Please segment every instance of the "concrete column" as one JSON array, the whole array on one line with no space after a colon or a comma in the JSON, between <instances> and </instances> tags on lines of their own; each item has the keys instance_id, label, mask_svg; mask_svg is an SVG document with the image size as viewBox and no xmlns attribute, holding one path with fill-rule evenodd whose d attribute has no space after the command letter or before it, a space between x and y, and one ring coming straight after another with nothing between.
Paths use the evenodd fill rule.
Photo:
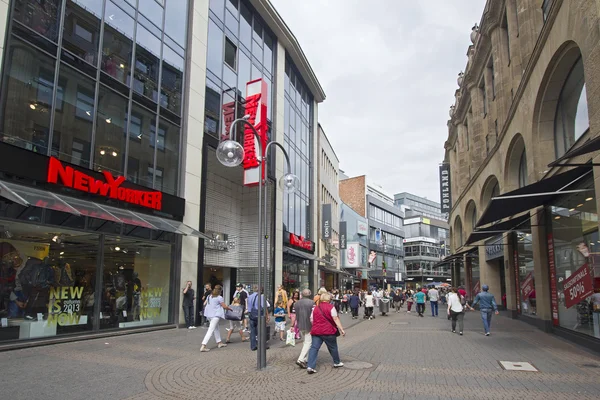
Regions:
<instances>
[{"instance_id":1,"label":"concrete column","mask_svg":"<svg viewBox=\"0 0 600 400\"><path fill-rule=\"evenodd\" d=\"M196 229L199 227L200 219L201 180L202 172L202 154L204 123L207 41L208 31L208 0L195 0L192 13L189 19L192 24L192 29L188 30L191 37L188 42L188 58L186 62L188 73L187 101L185 106L184 115L186 130L182 135L185 139L184 154L182 155L184 160L183 181L183 196L186 200L184 223ZM180 283L179 287L184 287L185 281L190 280L195 284L199 281L197 272L198 268L198 257L199 239L184 235L182 239L182 249ZM180 324L185 323L181 312L178 319ZM179 302L183 300L179 296ZM199 288L195 287L197 293Z\"/></svg>"},{"instance_id":2,"label":"concrete column","mask_svg":"<svg viewBox=\"0 0 600 400\"><path fill-rule=\"evenodd\" d=\"M309 161L313 167L312 175L313 177L311 193L311 199L317 198L319 191L318 175L319 167L318 160L320 156L318 150L318 103L313 100L313 117L310 135L311 136L312 150L312 155L313 159ZM311 240L318 244L319 232L318 220L320 204L312 202L311 230L310 228L311 236ZM311 289L315 294L317 290L319 271L317 262L313 262L314 267L313 286Z\"/></svg>"},{"instance_id":3,"label":"concrete column","mask_svg":"<svg viewBox=\"0 0 600 400\"><path fill-rule=\"evenodd\" d=\"M507 301L507 308L513 318L516 318L518 314L517 307L517 280L516 282L517 275L515 272L516 268L518 271L518 266L515 266L516 262L515 255L516 248L515 247L512 233L504 235L503 243L505 243L504 250L504 259L505 277Z\"/></svg>"},{"instance_id":4,"label":"concrete column","mask_svg":"<svg viewBox=\"0 0 600 400\"><path fill-rule=\"evenodd\" d=\"M550 282L550 276L547 246L547 230L545 224L545 214L542 208L531 211L532 238L533 258L535 260L534 269L534 274L537 305L537 316L541 319L545 321L549 330L552 323L551 297Z\"/></svg>"},{"instance_id":5,"label":"concrete column","mask_svg":"<svg viewBox=\"0 0 600 400\"><path fill-rule=\"evenodd\" d=\"M286 51L284 46L279 41L277 45L274 90L272 91L274 97L273 128L273 139L282 144L284 143L284 116L285 102L284 98L285 94L285 57ZM278 285L282 283L283 245L283 192L276 184L275 205L275 231L274 246L275 250L274 259L275 278L274 283L274 289ZM276 178L278 179L286 173L284 156L279 149L272 149L277 152L276 161Z\"/></svg>"}]
</instances>

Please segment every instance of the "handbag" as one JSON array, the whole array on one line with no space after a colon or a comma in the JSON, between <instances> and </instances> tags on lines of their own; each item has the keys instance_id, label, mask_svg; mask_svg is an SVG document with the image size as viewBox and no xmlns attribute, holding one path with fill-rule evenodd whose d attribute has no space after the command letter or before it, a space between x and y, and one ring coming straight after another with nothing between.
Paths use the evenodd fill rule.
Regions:
<instances>
[{"instance_id":1,"label":"handbag","mask_svg":"<svg viewBox=\"0 0 600 400\"><path fill-rule=\"evenodd\" d=\"M333 320L334 319L331 319L327 318L320 307L321 306L317 306L317 307L325 319L329 321L336 329L336 331L335 336L338 337L340 336L339 328L337 326Z\"/></svg>"},{"instance_id":2,"label":"handbag","mask_svg":"<svg viewBox=\"0 0 600 400\"><path fill-rule=\"evenodd\" d=\"M241 321L243 317L243 307L241 306L237 306L233 305L235 306L230 306L231 310L226 310L225 314L225 318L226 320L235 321Z\"/></svg>"}]
</instances>

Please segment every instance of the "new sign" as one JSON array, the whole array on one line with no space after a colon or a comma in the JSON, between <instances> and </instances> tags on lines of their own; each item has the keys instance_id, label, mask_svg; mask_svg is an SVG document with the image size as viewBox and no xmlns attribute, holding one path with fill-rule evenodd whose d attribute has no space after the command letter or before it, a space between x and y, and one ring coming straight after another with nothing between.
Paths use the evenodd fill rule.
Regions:
<instances>
[{"instance_id":1,"label":"new sign","mask_svg":"<svg viewBox=\"0 0 600 400\"><path fill-rule=\"evenodd\" d=\"M287 233L287 236L283 236L288 239L283 241L287 244L289 244L289 246L294 247L314 254L314 242L304 238L303 236L299 236L292 233Z\"/></svg>"},{"instance_id":2,"label":"new sign","mask_svg":"<svg viewBox=\"0 0 600 400\"><path fill-rule=\"evenodd\" d=\"M331 204L322 204L322 239L331 239L332 237L331 227L332 221L332 209Z\"/></svg>"},{"instance_id":3,"label":"new sign","mask_svg":"<svg viewBox=\"0 0 600 400\"><path fill-rule=\"evenodd\" d=\"M440 191L440 195L441 213L449 213L452 207L451 195L450 164L441 164L439 167Z\"/></svg>"},{"instance_id":4,"label":"new sign","mask_svg":"<svg viewBox=\"0 0 600 400\"><path fill-rule=\"evenodd\" d=\"M245 154L243 162L244 174L244 186L253 186L258 185L260 177L260 161L267 144L267 133L268 129L267 120L267 87L265 82L261 78L247 83L246 92L245 114L249 116L248 122L253 125L260 137L260 142L255 136L251 127L245 126L243 143ZM266 168L263 168L262 180L264 179Z\"/></svg>"}]
</instances>

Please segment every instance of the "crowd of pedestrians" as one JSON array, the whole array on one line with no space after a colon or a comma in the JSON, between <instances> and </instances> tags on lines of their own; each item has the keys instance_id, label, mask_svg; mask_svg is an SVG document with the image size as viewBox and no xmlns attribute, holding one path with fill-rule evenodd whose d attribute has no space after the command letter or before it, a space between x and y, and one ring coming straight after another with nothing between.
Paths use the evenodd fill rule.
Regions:
<instances>
[{"instance_id":1,"label":"crowd of pedestrians","mask_svg":"<svg viewBox=\"0 0 600 400\"><path fill-rule=\"evenodd\" d=\"M213 335L218 348L226 347L231 341L232 334L239 333L242 342L250 341L250 350L255 351L261 346L257 338L259 319L259 304L266 321L267 340L269 336L271 310L276 323L272 339L279 336L279 340L295 345L295 340L303 340L302 348L295 363L310 374L316 373L316 366L319 349L325 344L332 358L334 368L344 367L338 351L337 337L346 335L339 316L350 313L353 320L359 318L359 308L364 308L363 318L370 321L374 318L378 307L382 315L386 315L390 301L396 313L400 313L406 304L406 312L410 314L414 305L418 317L424 318L428 304L433 318L438 317L440 305L446 306L448 320L451 320L451 332L463 335L465 314L467 310L475 311L475 305L479 305L485 335L489 337L493 313L498 314L497 304L487 285L482 285L482 290L469 305L467 294L463 287L444 288L424 287L414 291L410 288L403 290L399 288L389 291L378 288L363 290L329 291L325 288L320 288L314 297L309 289L291 291L289 295L281 284L277 287L273 309L257 285L253 285L250 295L241 283L237 285L229 306L222 297L222 288L219 284L213 287L207 283L202 298L203 307L202 314L208 329L203 339L200 351L205 352L211 350L206 346ZM183 306L186 325L189 329L194 329L193 304L195 297L191 281L188 281L183 291ZM228 332L225 343L222 342L219 328L221 320L229 319ZM265 349L269 349L267 341Z\"/></svg>"}]
</instances>

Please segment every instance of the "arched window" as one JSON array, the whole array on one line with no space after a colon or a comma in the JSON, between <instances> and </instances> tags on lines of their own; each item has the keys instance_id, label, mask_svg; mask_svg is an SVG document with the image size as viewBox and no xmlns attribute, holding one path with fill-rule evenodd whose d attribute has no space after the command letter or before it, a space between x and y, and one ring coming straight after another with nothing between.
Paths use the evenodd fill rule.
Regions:
<instances>
[{"instance_id":1,"label":"arched window","mask_svg":"<svg viewBox=\"0 0 600 400\"><path fill-rule=\"evenodd\" d=\"M471 212L470 219L471 217L471 230L474 231L477 223L477 211L475 206L473 206Z\"/></svg>"},{"instance_id":2,"label":"arched window","mask_svg":"<svg viewBox=\"0 0 600 400\"><path fill-rule=\"evenodd\" d=\"M585 80L582 57L579 57L570 72L561 91L558 102L554 127L555 149L557 158L563 155L570 149L577 139L583 135L589 128L589 122Z\"/></svg>"},{"instance_id":3,"label":"arched window","mask_svg":"<svg viewBox=\"0 0 600 400\"><path fill-rule=\"evenodd\" d=\"M455 236L455 249L456 249L460 248L463 244L463 233L462 222L460 218L457 218L455 222L454 234Z\"/></svg>"},{"instance_id":4,"label":"arched window","mask_svg":"<svg viewBox=\"0 0 600 400\"><path fill-rule=\"evenodd\" d=\"M523 151L520 158L519 165L519 171L518 169L519 174L518 179L519 177L519 186L520 188L528 185L528 177L527 162L526 155L525 151Z\"/></svg>"}]
</instances>

